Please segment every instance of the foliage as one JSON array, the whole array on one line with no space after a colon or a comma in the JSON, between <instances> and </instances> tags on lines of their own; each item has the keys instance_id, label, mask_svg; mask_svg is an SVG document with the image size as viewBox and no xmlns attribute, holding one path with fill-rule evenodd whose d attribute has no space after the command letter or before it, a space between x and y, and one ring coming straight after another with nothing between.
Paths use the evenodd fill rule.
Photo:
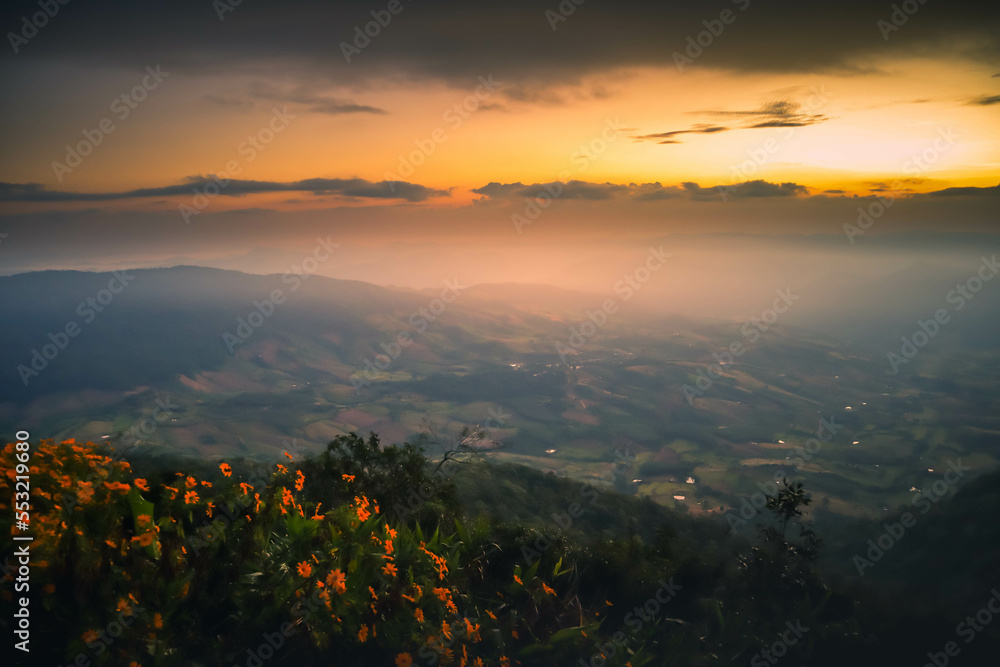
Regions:
<instances>
[{"instance_id":1,"label":"foliage","mask_svg":"<svg viewBox=\"0 0 1000 667\"><path fill-rule=\"evenodd\" d=\"M810 498L801 484L787 484L766 502L772 515L753 546L725 538L723 523L679 516L647 502L523 469L478 464L458 467L462 491L486 500L494 511L463 517L455 485L415 445L383 446L375 435L365 439L353 434L337 439L318 457L261 468L252 462L174 463L142 461L142 478L107 445L41 442L30 451L32 663L52 665L86 660L95 665L261 665L265 664L412 665L700 665L750 664L794 622L810 629L787 653L786 664L882 664L924 655L911 641L914 628L935 647L954 635L954 621L898 608L858 584L832 585L815 569L820 541L804 518ZM15 448L9 444L0 455L0 530L12 532ZM565 519L582 498L596 500L570 525ZM3 605L13 602L12 573L4 580ZM8 632L12 613L3 611L0 624ZM408 505L414 490L420 503Z\"/></svg>"}]
</instances>

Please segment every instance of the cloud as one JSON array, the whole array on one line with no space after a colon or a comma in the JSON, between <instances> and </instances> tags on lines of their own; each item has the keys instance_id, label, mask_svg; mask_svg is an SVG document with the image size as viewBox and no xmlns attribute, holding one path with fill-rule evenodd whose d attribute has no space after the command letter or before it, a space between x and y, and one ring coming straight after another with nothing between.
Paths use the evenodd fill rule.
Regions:
<instances>
[{"instance_id":1,"label":"cloud","mask_svg":"<svg viewBox=\"0 0 1000 667\"><path fill-rule=\"evenodd\" d=\"M983 95L969 101L967 104L971 105L988 106L1000 103L1000 95Z\"/></svg>"},{"instance_id":2,"label":"cloud","mask_svg":"<svg viewBox=\"0 0 1000 667\"><path fill-rule=\"evenodd\" d=\"M471 191L492 200L551 197L561 199L606 200L617 198L641 202L661 201L668 199L687 198L694 201L721 201L732 198L789 197L808 194L808 187L794 183L774 183L758 180L731 185L703 187L693 182L686 182L678 186L663 186L660 182L639 184L592 183L575 181L540 183L526 185L520 182L505 184L493 182Z\"/></svg>"},{"instance_id":3,"label":"cloud","mask_svg":"<svg viewBox=\"0 0 1000 667\"><path fill-rule=\"evenodd\" d=\"M658 143L681 143L673 138L682 134L710 134L734 130L786 127L799 127L816 124L830 119L827 115L805 112L801 103L787 99L783 99L765 103L756 109L744 110L707 110L691 112L700 115L729 118L743 123L737 126L726 126L708 123L697 123L687 129L639 135L630 137L637 141L658 141Z\"/></svg>"},{"instance_id":4,"label":"cloud","mask_svg":"<svg viewBox=\"0 0 1000 667\"><path fill-rule=\"evenodd\" d=\"M683 188L676 186L662 186L659 182L642 184L630 184L630 191L635 200L641 202L658 201L678 198L683 196L685 192Z\"/></svg>"},{"instance_id":5,"label":"cloud","mask_svg":"<svg viewBox=\"0 0 1000 667\"><path fill-rule=\"evenodd\" d=\"M681 185L690 193L691 198L696 201L701 201L738 198L789 197L808 194L808 187L790 182L777 184L761 180L754 180L736 184L703 188L696 183L686 182Z\"/></svg>"},{"instance_id":6,"label":"cloud","mask_svg":"<svg viewBox=\"0 0 1000 667\"><path fill-rule=\"evenodd\" d=\"M402 2L402 10L348 63L341 45L353 43L357 29L372 21L372 3L317 0L258 0L233 4L221 23L216 4L202 0L173 0L168 3L137 3L125 0L89 0L67 21L50 21L45 28L45 57L85 64L158 63L185 73L263 71L262 64L277 64L302 73L301 82L318 80L369 86L374 76L409 81L445 81L457 87L468 87L478 76L491 72L510 84L567 82L594 73L649 66L675 68L674 53L683 53L720 11L698 0L652 3L647 0L588 1L553 29L544 13L559 4L534 0L470 3L466 0L442 0L422 4ZM684 73L698 69L723 69L740 72L864 72L873 59L928 54L943 60L955 56L992 67L1000 65L999 7L965 0L922 4L919 15L886 41L879 32L878 21L889 18L890 5L862 0L843 0L837 3L809 3L793 0L749 3L727 4L736 17ZM37 0L10 0L6 8L12 17L37 12ZM0 60L18 57L11 49L0 51Z\"/></svg>"},{"instance_id":7,"label":"cloud","mask_svg":"<svg viewBox=\"0 0 1000 667\"><path fill-rule=\"evenodd\" d=\"M633 136L631 138L637 141L650 141L660 139L671 139L677 135L686 134L710 134L727 131L731 128L722 126L703 124L697 124L686 130L679 130L641 135ZM657 143L683 143L675 140L660 141Z\"/></svg>"},{"instance_id":8,"label":"cloud","mask_svg":"<svg viewBox=\"0 0 1000 667\"><path fill-rule=\"evenodd\" d=\"M233 179L224 187L220 188L220 194L233 197L270 192L310 192L315 196L334 195L346 197L377 199L398 199L413 202L423 201L435 197L448 197L450 192L432 189L422 185L398 181L390 183L386 181L376 183L362 179L339 179L313 178L290 182L257 181ZM206 185L215 184L214 180L199 176L189 178L182 184L149 188L144 188L121 192L83 193L48 190L42 185L33 183L21 184L0 182L0 201L45 202L61 202L106 201L139 198L190 195L195 194L195 189L204 193Z\"/></svg>"},{"instance_id":9,"label":"cloud","mask_svg":"<svg viewBox=\"0 0 1000 667\"><path fill-rule=\"evenodd\" d=\"M281 91L264 82L256 82L251 86L250 95L257 98L302 105L309 111L319 113L334 115L357 113L386 114L385 110L371 106L357 104L349 100L325 96L316 94L304 86L300 86L288 91Z\"/></svg>"},{"instance_id":10,"label":"cloud","mask_svg":"<svg viewBox=\"0 0 1000 667\"><path fill-rule=\"evenodd\" d=\"M253 107L253 102L246 100L240 100L231 98L227 98L216 95L203 95L201 99L213 105L232 110L236 110L249 109Z\"/></svg>"},{"instance_id":11,"label":"cloud","mask_svg":"<svg viewBox=\"0 0 1000 667\"><path fill-rule=\"evenodd\" d=\"M953 187L925 193L925 196L937 197L948 196L973 197L989 197L1000 196L1000 183L996 186L986 187Z\"/></svg>"},{"instance_id":12,"label":"cloud","mask_svg":"<svg viewBox=\"0 0 1000 667\"><path fill-rule=\"evenodd\" d=\"M493 182L471 191L491 199L519 198L523 197L532 198L549 196L564 199L603 200L628 192L628 186L609 183L602 184L574 180L566 182L559 182L539 183L527 185L519 182L506 184Z\"/></svg>"}]
</instances>

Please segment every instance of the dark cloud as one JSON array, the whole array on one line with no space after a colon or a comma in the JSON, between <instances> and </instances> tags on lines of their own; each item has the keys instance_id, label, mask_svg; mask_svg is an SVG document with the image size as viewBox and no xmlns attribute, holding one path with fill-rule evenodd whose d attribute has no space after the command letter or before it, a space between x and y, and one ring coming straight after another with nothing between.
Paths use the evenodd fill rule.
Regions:
<instances>
[{"instance_id":1,"label":"dark cloud","mask_svg":"<svg viewBox=\"0 0 1000 667\"><path fill-rule=\"evenodd\" d=\"M710 134L727 131L728 127L703 124L698 124L686 130L680 130L634 136L630 137L637 141L651 141L659 139L668 139L683 134ZM679 141L660 141L657 143L682 143Z\"/></svg>"},{"instance_id":2,"label":"dark cloud","mask_svg":"<svg viewBox=\"0 0 1000 667\"><path fill-rule=\"evenodd\" d=\"M877 24L891 15L890 4L858 0L810 4L796 0L708 5L698 0L674 0L668 3L633 0L589 0L553 28L545 14L560 7L554 0L510 0L502 3L453 0L402 3L403 9L366 44L347 62L340 44L354 42L359 28L374 20L370 12L384 9L386 3L367 0L256 0L240 3L219 17L218 8L226 3L191 0L141 3L123 0L91 0L68 4L17 54L0 50L0 59L51 58L77 63L141 67L158 63L183 73L264 71L263 63L283 63L302 75L298 83L318 77L339 83L369 84L374 75L403 80L437 79L472 87L477 76L492 73L505 82L572 82L583 74L623 67L675 66L674 53L683 53L702 32L711 40L681 74L708 67L747 72L865 72L874 58L927 54L940 59L956 56L995 67L1000 61L997 29L1000 5L962 0L922 4L917 15L886 42ZM37 0L10 0L4 5L11 26L19 24L19 17L38 12ZM736 17L717 37L708 33L704 22L717 21L721 9L729 7Z\"/></svg>"},{"instance_id":3,"label":"dark cloud","mask_svg":"<svg viewBox=\"0 0 1000 667\"><path fill-rule=\"evenodd\" d=\"M993 197L1000 196L1000 183L996 186L986 187L953 187L926 193L926 196L936 197L947 196L972 197Z\"/></svg>"},{"instance_id":4,"label":"dark cloud","mask_svg":"<svg viewBox=\"0 0 1000 667\"><path fill-rule=\"evenodd\" d=\"M639 135L631 137L637 141L655 141L663 139L672 139L668 141L661 141L657 143L682 143L672 138L684 134L709 134L732 130L786 127L799 127L816 124L830 119L827 115L806 112L801 103L786 99L766 103L757 109L747 110L710 110L691 112L700 115L731 118L743 122L737 126L725 126L707 123L699 123L692 125L689 129Z\"/></svg>"},{"instance_id":5,"label":"dark cloud","mask_svg":"<svg viewBox=\"0 0 1000 667\"><path fill-rule=\"evenodd\" d=\"M335 195L347 197L378 199L397 199L415 202L435 197L449 196L449 192L401 181L376 183L362 179L336 179L314 178L290 182L253 181L232 179L225 187L219 188L221 195L236 197L251 194L271 192L310 192L315 195ZM182 184L117 192L93 193L81 193L49 190L39 184L0 183L0 201L49 202L87 202L184 195L189 196L194 195L196 190L204 192L206 186L218 187L215 181L200 177L192 177Z\"/></svg>"},{"instance_id":6,"label":"dark cloud","mask_svg":"<svg viewBox=\"0 0 1000 667\"><path fill-rule=\"evenodd\" d=\"M973 105L988 106L1000 103L1000 95L984 95L969 101L968 104Z\"/></svg>"},{"instance_id":7,"label":"dark cloud","mask_svg":"<svg viewBox=\"0 0 1000 667\"><path fill-rule=\"evenodd\" d=\"M629 187L625 185L606 183L591 183L583 181L572 180L567 182L559 182L539 183L526 185L520 182L505 184L497 182L492 182L480 188L471 191L492 199L517 198L525 197L530 198L550 196L565 199L600 200L608 199L628 191Z\"/></svg>"},{"instance_id":8,"label":"dark cloud","mask_svg":"<svg viewBox=\"0 0 1000 667\"><path fill-rule=\"evenodd\" d=\"M678 198L684 196L684 189L677 186L662 186L659 182L642 184L630 184L630 190L633 197L638 201L658 201Z\"/></svg>"},{"instance_id":9,"label":"dark cloud","mask_svg":"<svg viewBox=\"0 0 1000 667\"><path fill-rule=\"evenodd\" d=\"M759 127L782 127L812 125L829 119L824 114L809 113L802 103L788 99L783 99L766 102L756 109L744 110L705 110L694 113L710 116L747 119L750 128Z\"/></svg>"},{"instance_id":10,"label":"dark cloud","mask_svg":"<svg viewBox=\"0 0 1000 667\"><path fill-rule=\"evenodd\" d=\"M527 185L519 182L506 184L493 182L472 191L493 200L506 199L555 197L561 199L605 200L619 198L642 202L658 201L685 197L695 201L722 201L731 198L783 197L809 194L807 187L793 183L773 183L757 180L732 185L703 187L693 182L686 182L678 186L663 186L660 182L640 184L631 183L627 185L607 183L591 183L579 181L540 183Z\"/></svg>"},{"instance_id":11,"label":"dark cloud","mask_svg":"<svg viewBox=\"0 0 1000 667\"><path fill-rule=\"evenodd\" d=\"M257 82L251 86L250 93L251 97L301 105L308 111L333 115L356 113L386 114L385 110L376 107L365 105L360 105L348 100L315 94L311 89L301 85L289 91L282 91L264 82Z\"/></svg>"},{"instance_id":12,"label":"dark cloud","mask_svg":"<svg viewBox=\"0 0 1000 667\"><path fill-rule=\"evenodd\" d=\"M686 182L681 185L688 191L693 200L700 201L737 199L744 198L789 197L808 194L808 187L790 182L777 184L761 180L755 180L736 184L703 188L698 183Z\"/></svg>"}]
</instances>

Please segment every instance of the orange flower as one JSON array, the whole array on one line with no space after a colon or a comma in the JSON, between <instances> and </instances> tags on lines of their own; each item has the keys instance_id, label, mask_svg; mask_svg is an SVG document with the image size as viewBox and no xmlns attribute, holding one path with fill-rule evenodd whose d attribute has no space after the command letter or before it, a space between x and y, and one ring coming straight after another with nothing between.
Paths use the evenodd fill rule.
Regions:
<instances>
[{"instance_id":1,"label":"orange flower","mask_svg":"<svg viewBox=\"0 0 1000 667\"><path fill-rule=\"evenodd\" d=\"M186 504L194 504L199 502L199 498L197 492L193 491L189 491L185 493L184 500Z\"/></svg>"},{"instance_id":2,"label":"orange flower","mask_svg":"<svg viewBox=\"0 0 1000 667\"><path fill-rule=\"evenodd\" d=\"M387 539L384 544L385 550L387 554L392 554L394 550L393 543L391 539Z\"/></svg>"},{"instance_id":3,"label":"orange flower","mask_svg":"<svg viewBox=\"0 0 1000 667\"><path fill-rule=\"evenodd\" d=\"M142 491L148 492L149 490L147 480L138 478L134 480L135 486Z\"/></svg>"},{"instance_id":4,"label":"orange flower","mask_svg":"<svg viewBox=\"0 0 1000 667\"><path fill-rule=\"evenodd\" d=\"M303 488L305 479L304 475L301 470L297 470L296 475L296 479L295 486L296 490L301 491Z\"/></svg>"},{"instance_id":5,"label":"orange flower","mask_svg":"<svg viewBox=\"0 0 1000 667\"><path fill-rule=\"evenodd\" d=\"M154 629L162 629L163 625L162 619L162 615L158 611L154 615Z\"/></svg>"},{"instance_id":6,"label":"orange flower","mask_svg":"<svg viewBox=\"0 0 1000 667\"><path fill-rule=\"evenodd\" d=\"M344 574L339 568L330 572L326 579L326 584L341 594L346 591L346 586L345 582L346 578Z\"/></svg>"},{"instance_id":7,"label":"orange flower","mask_svg":"<svg viewBox=\"0 0 1000 667\"><path fill-rule=\"evenodd\" d=\"M199 483L203 486L211 488L212 487L212 483L208 481L202 481Z\"/></svg>"},{"instance_id":8,"label":"orange flower","mask_svg":"<svg viewBox=\"0 0 1000 667\"><path fill-rule=\"evenodd\" d=\"M294 497L290 491L286 488L282 488L282 501L283 505L289 505L294 503Z\"/></svg>"},{"instance_id":9,"label":"orange flower","mask_svg":"<svg viewBox=\"0 0 1000 667\"><path fill-rule=\"evenodd\" d=\"M355 479L355 475L343 474L342 475L342 479L343 479L349 482L353 482Z\"/></svg>"},{"instance_id":10,"label":"orange flower","mask_svg":"<svg viewBox=\"0 0 1000 667\"><path fill-rule=\"evenodd\" d=\"M194 488L197 486L197 482L195 478L189 475L186 479L186 486L189 488Z\"/></svg>"},{"instance_id":11,"label":"orange flower","mask_svg":"<svg viewBox=\"0 0 1000 667\"><path fill-rule=\"evenodd\" d=\"M92 499L94 491L91 482L77 481L80 488L78 492L78 497L82 505L88 503Z\"/></svg>"},{"instance_id":12,"label":"orange flower","mask_svg":"<svg viewBox=\"0 0 1000 667\"><path fill-rule=\"evenodd\" d=\"M307 578L311 575L312 571L312 567L307 561L303 561L298 564L297 570L300 576Z\"/></svg>"},{"instance_id":13,"label":"orange flower","mask_svg":"<svg viewBox=\"0 0 1000 667\"><path fill-rule=\"evenodd\" d=\"M358 637L359 641L363 643L366 642L368 633L368 628L366 624L362 624L360 630L359 628Z\"/></svg>"},{"instance_id":14,"label":"orange flower","mask_svg":"<svg viewBox=\"0 0 1000 667\"><path fill-rule=\"evenodd\" d=\"M222 463L218 466L225 477L230 477L232 474L232 470L230 466L226 463Z\"/></svg>"},{"instance_id":15,"label":"orange flower","mask_svg":"<svg viewBox=\"0 0 1000 667\"><path fill-rule=\"evenodd\" d=\"M397 655L395 663L397 667L410 667L412 664L412 658L410 654L406 652L404 652Z\"/></svg>"},{"instance_id":16,"label":"orange flower","mask_svg":"<svg viewBox=\"0 0 1000 667\"><path fill-rule=\"evenodd\" d=\"M291 461L292 460L294 460L294 458L291 454L286 451L282 453Z\"/></svg>"},{"instance_id":17,"label":"orange flower","mask_svg":"<svg viewBox=\"0 0 1000 667\"><path fill-rule=\"evenodd\" d=\"M152 544L155 536L155 534L152 530L139 536L133 537L132 536L131 541L138 542L140 546L148 547Z\"/></svg>"},{"instance_id":18,"label":"orange flower","mask_svg":"<svg viewBox=\"0 0 1000 667\"><path fill-rule=\"evenodd\" d=\"M555 590L553 589L543 582L542 585L544 592L550 595L556 596Z\"/></svg>"},{"instance_id":19,"label":"orange flower","mask_svg":"<svg viewBox=\"0 0 1000 667\"><path fill-rule=\"evenodd\" d=\"M393 577L397 575L397 568L391 563L387 563L383 568L383 572L388 575Z\"/></svg>"},{"instance_id":20,"label":"orange flower","mask_svg":"<svg viewBox=\"0 0 1000 667\"><path fill-rule=\"evenodd\" d=\"M82 634L82 638L84 642L89 643L97 640L99 637L98 633L94 630L87 630Z\"/></svg>"},{"instance_id":21,"label":"orange flower","mask_svg":"<svg viewBox=\"0 0 1000 667\"><path fill-rule=\"evenodd\" d=\"M170 491L171 495L170 500L174 500L179 492L179 489L167 485L163 485L165 489Z\"/></svg>"},{"instance_id":22,"label":"orange flower","mask_svg":"<svg viewBox=\"0 0 1000 667\"><path fill-rule=\"evenodd\" d=\"M280 464L276 464L277 469L283 474L287 474L288 470L287 469L284 465Z\"/></svg>"},{"instance_id":23,"label":"orange flower","mask_svg":"<svg viewBox=\"0 0 1000 667\"><path fill-rule=\"evenodd\" d=\"M140 514L137 518L137 523L139 527L144 527L152 522L152 517L147 514Z\"/></svg>"},{"instance_id":24,"label":"orange flower","mask_svg":"<svg viewBox=\"0 0 1000 667\"><path fill-rule=\"evenodd\" d=\"M249 492L254 490L254 487L246 483L241 482L240 487L243 495L249 495Z\"/></svg>"},{"instance_id":25,"label":"orange flower","mask_svg":"<svg viewBox=\"0 0 1000 667\"><path fill-rule=\"evenodd\" d=\"M417 621L421 623L424 622L424 614L422 610L418 608L414 610L414 616Z\"/></svg>"},{"instance_id":26,"label":"orange flower","mask_svg":"<svg viewBox=\"0 0 1000 667\"><path fill-rule=\"evenodd\" d=\"M523 583L519 576L518 575L514 575L514 579L518 584L523 585Z\"/></svg>"}]
</instances>

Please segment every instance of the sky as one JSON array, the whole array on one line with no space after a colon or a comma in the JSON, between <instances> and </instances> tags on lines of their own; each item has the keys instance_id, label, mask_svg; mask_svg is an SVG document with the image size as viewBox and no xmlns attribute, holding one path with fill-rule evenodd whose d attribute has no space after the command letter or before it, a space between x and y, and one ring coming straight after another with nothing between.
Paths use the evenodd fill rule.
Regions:
<instances>
[{"instance_id":1,"label":"sky","mask_svg":"<svg viewBox=\"0 0 1000 667\"><path fill-rule=\"evenodd\" d=\"M480 270L474 280L547 280L577 259L680 234L838 235L847 248L881 234L908 232L996 233L1000 181L1000 7L966 2L698 2L503 2L193 0L128 2L95 1L58 3L7 2L2 13L7 44L0 50L3 150L0 154L0 274L47 268L96 268L201 263L256 270L265 248L302 253L322 235L342 243L348 257L329 274L411 286L434 284L433 267L502 264L508 269Z\"/></svg>"}]
</instances>

